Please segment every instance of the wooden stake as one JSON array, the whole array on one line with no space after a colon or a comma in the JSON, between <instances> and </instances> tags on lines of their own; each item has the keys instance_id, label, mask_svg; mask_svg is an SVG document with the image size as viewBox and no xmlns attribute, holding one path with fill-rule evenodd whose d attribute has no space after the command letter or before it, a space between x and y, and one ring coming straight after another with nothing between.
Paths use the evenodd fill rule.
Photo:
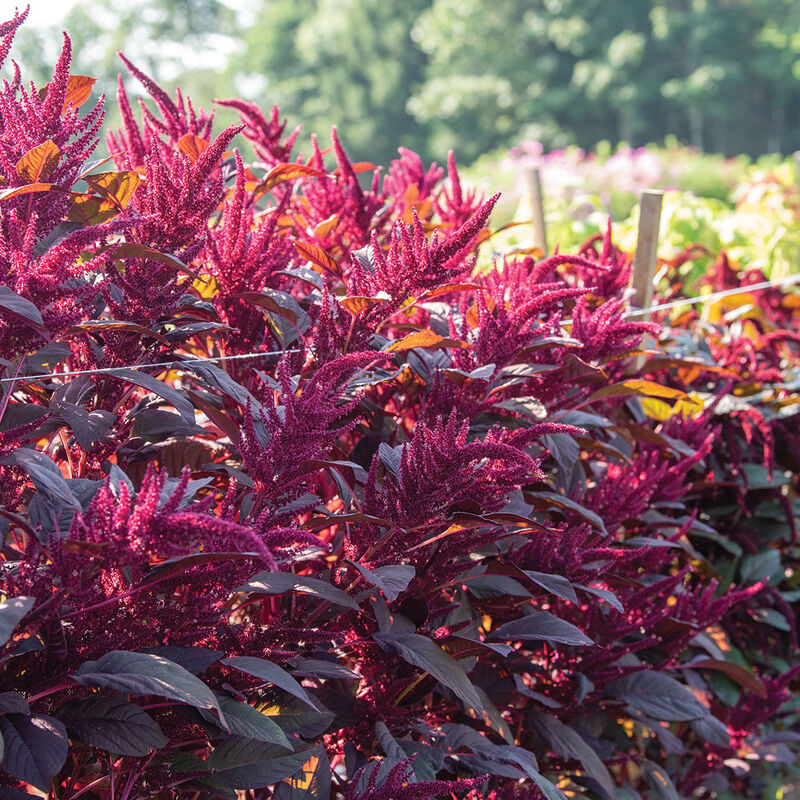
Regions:
<instances>
[{"instance_id":1,"label":"wooden stake","mask_svg":"<svg viewBox=\"0 0 800 800\"><path fill-rule=\"evenodd\" d=\"M794 163L795 167L795 177L796 185L800 188L800 151L795 151L793 154Z\"/></svg>"},{"instance_id":2,"label":"wooden stake","mask_svg":"<svg viewBox=\"0 0 800 800\"><path fill-rule=\"evenodd\" d=\"M657 263L657 251L663 192L656 190L644 190L640 200L640 211L636 250L634 258L632 280L631 285L634 290L633 303L640 308L648 308L652 303L654 286L653 286ZM637 318L645 320L649 319L649 314Z\"/></svg>"},{"instance_id":3,"label":"wooden stake","mask_svg":"<svg viewBox=\"0 0 800 800\"><path fill-rule=\"evenodd\" d=\"M526 170L525 177L532 208L533 243L535 247L542 251L543 256L547 256L548 252L542 190L539 167L533 166Z\"/></svg>"}]
</instances>

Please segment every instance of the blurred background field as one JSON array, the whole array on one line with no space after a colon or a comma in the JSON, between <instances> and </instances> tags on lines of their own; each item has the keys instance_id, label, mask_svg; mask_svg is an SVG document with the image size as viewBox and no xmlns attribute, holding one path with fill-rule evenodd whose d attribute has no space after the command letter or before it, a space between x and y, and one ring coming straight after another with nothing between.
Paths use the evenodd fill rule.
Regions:
<instances>
[{"instance_id":1,"label":"blurred background field","mask_svg":"<svg viewBox=\"0 0 800 800\"><path fill-rule=\"evenodd\" d=\"M29 77L44 83L60 46L60 31L67 28L74 37L76 70L99 78L99 87L111 94L120 65L115 52L118 48L164 86L181 88L200 105L209 106L212 98L236 95L269 106L276 102L293 126L302 123L306 131L324 132L335 123L353 157L387 163L401 144L433 161L453 149L462 165L471 163L487 152L539 140L547 150L575 146L591 149L601 141L628 142L636 148L672 136L703 151L754 156L800 149L800 3L791 0L531 0L211 0L31 0L33 20L20 34L14 50Z\"/></svg>"},{"instance_id":2,"label":"blurred background field","mask_svg":"<svg viewBox=\"0 0 800 800\"><path fill-rule=\"evenodd\" d=\"M531 207L525 177L526 169L537 165L541 174L549 245L569 252L605 227L610 218L615 241L630 251L635 247L638 197L645 188L656 188L665 191L659 254L664 258L675 258L693 246L689 281L702 274L715 255L723 250L743 269L761 269L769 278L782 278L797 271L800 260L800 193L794 160L771 155L752 160L745 156L733 158L704 154L676 143L634 149L624 144L613 150L605 142L589 153L575 147L545 152L540 142L523 142L520 146L486 155L466 171L469 180L485 192L504 192L493 218L497 226L531 219ZM531 227L523 224L510 227L495 237L496 251L533 246Z\"/></svg>"}]
</instances>

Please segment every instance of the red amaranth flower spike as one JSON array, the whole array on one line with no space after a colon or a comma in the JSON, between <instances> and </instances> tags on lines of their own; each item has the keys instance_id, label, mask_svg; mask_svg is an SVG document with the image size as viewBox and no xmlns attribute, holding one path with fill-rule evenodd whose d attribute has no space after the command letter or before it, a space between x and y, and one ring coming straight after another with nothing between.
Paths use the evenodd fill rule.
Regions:
<instances>
[{"instance_id":1,"label":"red amaranth flower spike","mask_svg":"<svg viewBox=\"0 0 800 800\"><path fill-rule=\"evenodd\" d=\"M443 187L434 201L434 208L442 222L456 229L470 218L481 205L483 200L473 188L464 189L462 186L453 152L449 151L448 155L447 170L449 182L449 193L447 187Z\"/></svg>"},{"instance_id":2,"label":"red amaranth flower spike","mask_svg":"<svg viewBox=\"0 0 800 800\"><path fill-rule=\"evenodd\" d=\"M465 792L484 782L484 777L451 781L440 780L432 781L412 781L414 756L395 764L378 785L378 777L381 771L376 764L361 769L350 781L343 800L433 800L444 795L453 796L454 792ZM358 789L360 783L365 783L364 788Z\"/></svg>"},{"instance_id":3,"label":"red amaranth flower spike","mask_svg":"<svg viewBox=\"0 0 800 800\"><path fill-rule=\"evenodd\" d=\"M176 93L177 103L151 78L139 69L118 50L118 55L130 73L140 82L154 102L161 116L157 117L140 101L143 127L141 131L134 116L120 75L117 93L122 116L123 126L117 133L109 132L107 138L108 147L112 154L117 154L116 161L120 167L129 168L143 165L154 142L174 148L182 137L188 134L209 142L211 136L214 114L202 111L197 115L190 101L186 103L179 89Z\"/></svg>"},{"instance_id":4,"label":"red amaranth flower spike","mask_svg":"<svg viewBox=\"0 0 800 800\"><path fill-rule=\"evenodd\" d=\"M13 18L0 24L0 36L2 39L0 42L0 67L2 67L10 51L16 32L26 19L31 8L29 4L21 14L16 8ZM14 84L18 83L15 77Z\"/></svg>"},{"instance_id":5,"label":"red amaranth flower spike","mask_svg":"<svg viewBox=\"0 0 800 800\"><path fill-rule=\"evenodd\" d=\"M287 121L280 122L280 112L277 106L272 106L269 121L259 107L255 103L234 98L213 101L218 105L239 111L240 122L244 125L243 134L253 145L256 156L269 167L290 161L292 148L301 131L301 126L297 126L286 138L281 141L287 125Z\"/></svg>"}]
</instances>

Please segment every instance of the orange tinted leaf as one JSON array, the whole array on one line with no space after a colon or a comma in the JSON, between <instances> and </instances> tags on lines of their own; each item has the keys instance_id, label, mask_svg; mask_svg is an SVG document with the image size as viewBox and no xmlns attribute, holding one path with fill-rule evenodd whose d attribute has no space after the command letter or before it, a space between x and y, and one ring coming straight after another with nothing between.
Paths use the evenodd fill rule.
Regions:
<instances>
[{"instance_id":1,"label":"orange tinted leaf","mask_svg":"<svg viewBox=\"0 0 800 800\"><path fill-rule=\"evenodd\" d=\"M274 187L283 182L303 177L328 177L328 174L307 165L290 163L281 163L272 168L261 183L257 188L257 192L264 193L271 191Z\"/></svg>"},{"instance_id":2,"label":"orange tinted leaf","mask_svg":"<svg viewBox=\"0 0 800 800\"><path fill-rule=\"evenodd\" d=\"M118 332L128 332L150 337L166 343L169 341L160 334L137 324L118 320L91 320L76 325L67 330L65 335L80 332L109 331Z\"/></svg>"},{"instance_id":3,"label":"orange tinted leaf","mask_svg":"<svg viewBox=\"0 0 800 800\"><path fill-rule=\"evenodd\" d=\"M659 397L671 399L687 398L687 394L683 391L664 386L649 380L628 380L620 383L607 386L597 391L591 396L590 400L608 397L630 395L650 397Z\"/></svg>"},{"instance_id":4,"label":"orange tinted leaf","mask_svg":"<svg viewBox=\"0 0 800 800\"><path fill-rule=\"evenodd\" d=\"M292 309L282 306L273 298L265 294L253 292L243 292L232 296L256 305L266 308L270 311L289 320L293 323L297 321L297 315Z\"/></svg>"},{"instance_id":5,"label":"orange tinted leaf","mask_svg":"<svg viewBox=\"0 0 800 800\"><path fill-rule=\"evenodd\" d=\"M472 347L469 343L440 336L428 330L424 330L411 333L402 339L394 342L386 348L384 352L399 352L419 347L423 348L434 347L450 347L462 349L468 349Z\"/></svg>"},{"instance_id":6,"label":"orange tinted leaf","mask_svg":"<svg viewBox=\"0 0 800 800\"><path fill-rule=\"evenodd\" d=\"M21 157L16 166L17 175L28 184L40 182L42 178L46 178L58 164L60 157L60 150L52 140L46 140L30 150Z\"/></svg>"},{"instance_id":7,"label":"orange tinted leaf","mask_svg":"<svg viewBox=\"0 0 800 800\"><path fill-rule=\"evenodd\" d=\"M99 224L114 218L120 211L113 202L91 194L79 193L71 193L73 202L68 211L69 220L84 226L89 226Z\"/></svg>"},{"instance_id":8,"label":"orange tinted leaf","mask_svg":"<svg viewBox=\"0 0 800 800\"><path fill-rule=\"evenodd\" d=\"M91 94L92 88L96 82L95 78L79 75L70 75L68 79L64 107L62 113L67 111L70 104L74 108L78 108L87 101Z\"/></svg>"},{"instance_id":9,"label":"orange tinted leaf","mask_svg":"<svg viewBox=\"0 0 800 800\"><path fill-rule=\"evenodd\" d=\"M99 194L122 210L126 207L141 181L141 178L137 172L131 171L107 172L85 177L86 183Z\"/></svg>"},{"instance_id":10,"label":"orange tinted leaf","mask_svg":"<svg viewBox=\"0 0 800 800\"><path fill-rule=\"evenodd\" d=\"M644 372L675 368L700 369L704 372L709 372L727 377L738 378L738 373L728 369L699 361L694 359L673 357L669 357L658 355L647 360L643 367Z\"/></svg>"},{"instance_id":11,"label":"orange tinted leaf","mask_svg":"<svg viewBox=\"0 0 800 800\"><path fill-rule=\"evenodd\" d=\"M186 134L178 139L178 150L188 156L190 160L194 163L210 145L210 142L192 134Z\"/></svg>"},{"instance_id":12,"label":"orange tinted leaf","mask_svg":"<svg viewBox=\"0 0 800 800\"><path fill-rule=\"evenodd\" d=\"M473 303L467 311L466 318L469 327L473 329L477 328L479 324L479 312L477 303ZM496 306L496 301L490 296L485 296L485 302L489 311L493 311Z\"/></svg>"},{"instance_id":13,"label":"orange tinted leaf","mask_svg":"<svg viewBox=\"0 0 800 800\"><path fill-rule=\"evenodd\" d=\"M744 688L762 698L767 698L767 691L762 681L753 673L744 667L734 663L717 659L708 658L698 661L694 661L689 664L684 664L683 667L702 668L707 668L716 670L722 672L734 681Z\"/></svg>"},{"instance_id":14,"label":"orange tinted leaf","mask_svg":"<svg viewBox=\"0 0 800 800\"><path fill-rule=\"evenodd\" d=\"M673 407L667 402L663 400L651 397L643 397L640 402L644 413L651 419L659 421L666 421L673 415Z\"/></svg>"},{"instance_id":15,"label":"orange tinted leaf","mask_svg":"<svg viewBox=\"0 0 800 800\"><path fill-rule=\"evenodd\" d=\"M36 192L44 192L53 190L60 191L65 191L51 183L33 183L23 186L3 190L0 194L0 200L9 199L16 196Z\"/></svg>"},{"instance_id":16,"label":"orange tinted leaf","mask_svg":"<svg viewBox=\"0 0 800 800\"><path fill-rule=\"evenodd\" d=\"M800 294L788 294L783 297L782 301L782 305L786 308L793 309L800 309Z\"/></svg>"},{"instance_id":17,"label":"orange tinted leaf","mask_svg":"<svg viewBox=\"0 0 800 800\"><path fill-rule=\"evenodd\" d=\"M417 217L422 221L426 221L430 217L433 207L433 200L429 198L422 201L409 204L405 209L401 217L402 221L408 224L412 224L414 216L412 212L416 211Z\"/></svg>"},{"instance_id":18,"label":"orange tinted leaf","mask_svg":"<svg viewBox=\"0 0 800 800\"><path fill-rule=\"evenodd\" d=\"M62 114L66 113L70 107L77 108L84 104L91 94L92 89L97 79L91 77L80 75L70 75L67 80L67 87L64 102L62 109ZM50 83L47 83L39 92L40 99L44 100L49 89Z\"/></svg>"},{"instance_id":19,"label":"orange tinted leaf","mask_svg":"<svg viewBox=\"0 0 800 800\"><path fill-rule=\"evenodd\" d=\"M751 293L744 292L735 296L725 297L707 305L705 311L706 317L710 323L717 323L725 319L732 312L737 312L736 316L741 318L743 314L748 318L754 318L763 319L763 313L760 309L757 298Z\"/></svg>"},{"instance_id":20,"label":"orange tinted leaf","mask_svg":"<svg viewBox=\"0 0 800 800\"><path fill-rule=\"evenodd\" d=\"M417 200L419 196L419 188L417 185L412 183L413 184L409 184L404 194L404 201L406 205L410 205L414 204Z\"/></svg>"},{"instance_id":21,"label":"orange tinted leaf","mask_svg":"<svg viewBox=\"0 0 800 800\"><path fill-rule=\"evenodd\" d=\"M356 174L359 174L363 172L374 170L377 168L376 165L370 162L355 162L350 165Z\"/></svg>"},{"instance_id":22,"label":"orange tinted leaf","mask_svg":"<svg viewBox=\"0 0 800 800\"><path fill-rule=\"evenodd\" d=\"M376 296L378 297L354 296L339 298L339 304L354 317L363 312L380 304L381 303L391 299L387 293L384 297Z\"/></svg>"},{"instance_id":23,"label":"orange tinted leaf","mask_svg":"<svg viewBox=\"0 0 800 800\"><path fill-rule=\"evenodd\" d=\"M474 290L479 291L485 289L477 284L467 283L454 283L440 286L434 289L429 290L423 293L418 299L421 300L427 300L447 294Z\"/></svg>"},{"instance_id":24,"label":"orange tinted leaf","mask_svg":"<svg viewBox=\"0 0 800 800\"><path fill-rule=\"evenodd\" d=\"M332 215L327 219L315 226L313 233L316 238L323 239L335 228L339 221L339 219L336 215Z\"/></svg>"},{"instance_id":25,"label":"orange tinted leaf","mask_svg":"<svg viewBox=\"0 0 800 800\"><path fill-rule=\"evenodd\" d=\"M113 253L113 258L130 258L137 257L155 260L173 267L178 271L195 278L199 277L197 273L191 270L179 259L173 256L134 242L126 242L117 246Z\"/></svg>"},{"instance_id":26,"label":"orange tinted leaf","mask_svg":"<svg viewBox=\"0 0 800 800\"><path fill-rule=\"evenodd\" d=\"M316 245L297 241L294 242L295 247L301 256L319 267L332 273L338 277L342 277L342 270L336 259L331 256L322 248Z\"/></svg>"}]
</instances>

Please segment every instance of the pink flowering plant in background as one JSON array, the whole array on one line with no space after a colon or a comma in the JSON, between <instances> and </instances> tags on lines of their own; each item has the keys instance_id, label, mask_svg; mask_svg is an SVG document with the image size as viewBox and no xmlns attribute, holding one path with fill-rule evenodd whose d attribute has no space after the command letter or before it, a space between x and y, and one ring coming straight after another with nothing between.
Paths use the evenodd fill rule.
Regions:
<instances>
[{"instance_id":1,"label":"pink flowering plant in background","mask_svg":"<svg viewBox=\"0 0 800 800\"><path fill-rule=\"evenodd\" d=\"M135 109L120 77L121 130L107 132L108 159L97 153L104 106L89 77L71 75L67 36L50 83L27 85L15 63L0 92L0 679L0 799L133 799L424 800L437 797L497 800L757 797L795 768L799 661L796 624L800 449L799 295L778 289L660 315L651 323L627 315L631 256L600 235L573 254L499 256L489 269L475 268L497 198L480 196L462 182L452 153L445 170L404 149L386 169L350 160L335 131L303 158L279 113L235 98L218 102L239 112L242 124L217 132L212 113L166 92L123 56L124 68L150 95ZM668 299L763 280L755 270L742 275L722 252L698 285L671 284ZM0 61L6 60L25 12L0 25ZM662 266L674 277L691 252ZM238 149L245 140L255 157L249 164Z\"/></svg>"}]
</instances>

